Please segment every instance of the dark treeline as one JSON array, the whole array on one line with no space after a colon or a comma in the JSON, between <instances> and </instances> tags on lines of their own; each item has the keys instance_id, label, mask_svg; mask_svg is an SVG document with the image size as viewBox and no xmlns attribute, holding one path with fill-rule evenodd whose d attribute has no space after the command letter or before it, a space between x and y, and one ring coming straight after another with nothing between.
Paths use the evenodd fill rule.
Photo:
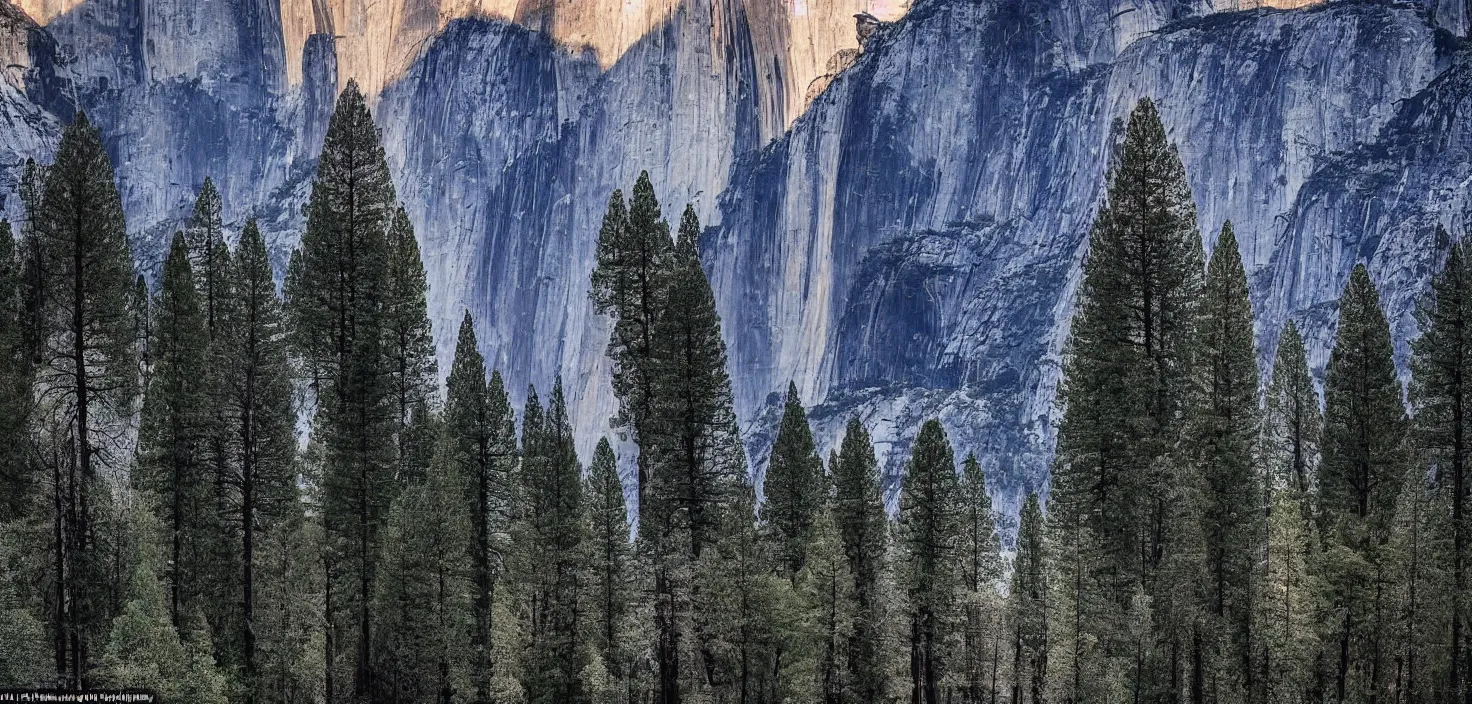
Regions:
<instances>
[{"instance_id":1,"label":"dark treeline","mask_svg":"<svg viewBox=\"0 0 1472 704\"><path fill-rule=\"evenodd\" d=\"M560 380L514 409L500 374L486 365L467 312L442 393L427 310L425 269L363 97L350 83L329 125L301 239L279 294L261 234L249 220L228 244L219 194L208 179L151 292L135 271L113 173L97 130L79 115L48 166L27 164L19 195L27 218L0 231L0 687L151 688L169 702L620 704L1254 702L1470 702L1464 497L1472 379L1472 263L1446 238L1422 309L1409 390L1397 379L1389 327L1364 266L1349 277L1320 403L1297 329L1284 328L1264 389L1246 278L1230 223L1205 260L1185 171L1149 101L1136 108L1118 147L1086 260L1058 399L1063 412L1049 504L1027 497L1013 553L1000 548L981 460L956 456L939 421L923 424L907 461L896 515L887 514L873 445L859 418L824 459L792 385L759 492L739 438L716 304L698 256L699 221L688 205L673 234L646 174L608 201L590 284L595 306L609 321L618 438L631 449L628 497L610 438L581 463Z\"/></svg>"}]
</instances>

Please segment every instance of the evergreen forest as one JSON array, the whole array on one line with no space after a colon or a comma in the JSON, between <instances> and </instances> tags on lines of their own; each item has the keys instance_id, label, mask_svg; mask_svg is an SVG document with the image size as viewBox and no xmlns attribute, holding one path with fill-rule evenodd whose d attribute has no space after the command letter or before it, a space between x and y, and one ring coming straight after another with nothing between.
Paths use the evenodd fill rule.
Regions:
<instances>
[{"instance_id":1,"label":"evergreen forest","mask_svg":"<svg viewBox=\"0 0 1472 704\"><path fill-rule=\"evenodd\" d=\"M608 197L589 290L611 333L607 353L619 410L591 457L579 457L560 379L514 408L504 378L481 354L471 313L464 313L448 371L437 366L424 265L363 94L349 82L329 123L299 243L282 273L254 221L227 233L220 195L208 179L162 263L135 264L112 166L98 130L79 113L49 164L27 163L19 194L26 218L0 224L0 688L147 689L168 703L781 704L1472 703L1468 496L1472 465L1472 259L1444 232L1403 376L1374 281L1361 265L1344 286L1332 350L1317 380L1298 330L1257 331L1234 231L1223 223L1206 257L1186 172L1150 100L1141 101L1121 128L1088 245L1063 362L1052 485L1023 503L1015 535L999 533L982 459L955 451L939 418L918 429L895 495L888 495L864 418L852 418L835 448L817 446L796 386L789 386L767 467L754 482L735 411L721 324L700 255L701 223L689 205L672 228L647 176Z\"/></svg>"}]
</instances>

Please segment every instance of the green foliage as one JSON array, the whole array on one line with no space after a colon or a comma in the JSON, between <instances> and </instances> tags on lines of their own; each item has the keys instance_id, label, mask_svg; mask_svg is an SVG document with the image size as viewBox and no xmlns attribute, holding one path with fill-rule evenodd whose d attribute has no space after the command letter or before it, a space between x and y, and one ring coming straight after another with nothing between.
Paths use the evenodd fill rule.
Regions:
<instances>
[{"instance_id":1,"label":"green foliage","mask_svg":"<svg viewBox=\"0 0 1472 704\"><path fill-rule=\"evenodd\" d=\"M1465 698L1468 692L1467 635L1468 578L1468 530L1467 502L1472 413L1472 327L1472 272L1461 244L1449 249L1444 265L1417 311L1422 336L1413 343L1411 399L1415 412L1413 436L1418 454L1409 474L1413 477L1419 467L1434 467L1437 499L1427 507L1426 526L1436 547L1432 559L1440 564L1444 575L1426 593L1438 593L1446 598L1441 614L1419 614L1411 621L1427 624L1439 616L1445 622L1438 628L1423 626L1432 633L1445 633L1444 646L1423 648L1420 656L1444 673L1448 699ZM1437 239L1447 239L1444 230Z\"/></svg>"},{"instance_id":2,"label":"green foliage","mask_svg":"<svg viewBox=\"0 0 1472 704\"><path fill-rule=\"evenodd\" d=\"M392 395L399 438L400 477L423 475L424 465L413 461L415 453L405 450L408 431L416 407L430 404L435 398L437 370L432 332L427 310L428 283L416 238L406 212L401 206L394 215L387 232L387 290L384 302L383 331L386 339L385 352L391 377Z\"/></svg>"},{"instance_id":3,"label":"green foliage","mask_svg":"<svg viewBox=\"0 0 1472 704\"><path fill-rule=\"evenodd\" d=\"M1105 202L1094 222L1064 363L1064 378L1057 395L1064 415L1059 427L1051 497L1054 539L1060 567L1058 605L1074 613L1049 634L1067 655L1059 662L1057 698L1083 702L1153 693L1181 680L1179 658L1146 659L1138 632L1141 618L1154 619L1151 598L1171 580L1155 578L1168 559L1168 545L1190 541L1170 531L1194 529L1191 517L1173 514L1188 509L1175 500L1181 462L1176 453L1186 414L1195 308L1201 289L1202 256L1194 204L1177 148L1169 142L1154 103L1144 98L1132 112L1109 172Z\"/></svg>"},{"instance_id":4,"label":"green foliage","mask_svg":"<svg viewBox=\"0 0 1472 704\"><path fill-rule=\"evenodd\" d=\"M868 432L858 418L851 418L848 424L833 471L835 487L834 519L853 584L855 610L853 632L848 645L848 677L855 701L868 704L884 700L888 689L888 664L885 660L885 626L889 615L882 583L887 570L888 526L881 490L878 467Z\"/></svg>"},{"instance_id":5,"label":"green foliage","mask_svg":"<svg viewBox=\"0 0 1472 704\"><path fill-rule=\"evenodd\" d=\"M1241 261L1234 232L1229 221L1223 227L1209 266L1196 321L1195 350L1184 444L1203 494L1199 514L1188 519L1199 520L1203 540L1205 584L1200 593L1203 608L1209 613L1212 648L1209 655L1227 674L1224 680L1213 681L1211 687L1239 692L1252 681L1252 580L1257 545L1261 542L1264 488L1254 460L1260 433L1257 359L1246 276Z\"/></svg>"},{"instance_id":6,"label":"green foliage","mask_svg":"<svg viewBox=\"0 0 1472 704\"><path fill-rule=\"evenodd\" d=\"M207 623L198 611L189 618L182 637L171 621L169 598L157 576L162 572L167 559L159 545L170 542L161 536L168 530L147 511L134 509L130 513L128 543L132 550L129 562L132 566L125 589L126 601L120 613L113 621L96 677L104 686L145 689L157 693L163 702L222 704L227 701L227 679L216 666Z\"/></svg>"},{"instance_id":7,"label":"green foliage","mask_svg":"<svg viewBox=\"0 0 1472 704\"><path fill-rule=\"evenodd\" d=\"M531 409L538 401L534 390L530 392L524 424L523 457L520 476L518 537L521 541L518 574L523 601L521 609L528 644L522 669L522 684L528 704L574 704L588 700L582 679L587 653L581 601L585 580L585 553L587 537L582 493L581 468L575 450L560 377L545 411L539 418Z\"/></svg>"},{"instance_id":8,"label":"green foliage","mask_svg":"<svg viewBox=\"0 0 1472 704\"><path fill-rule=\"evenodd\" d=\"M304 704L321 701L324 670L323 575L321 569L321 527L307 515L305 502L293 502L273 529L264 534L257 547L253 616L249 621L254 630L256 645L254 675L246 680L256 701L265 704Z\"/></svg>"},{"instance_id":9,"label":"green foliage","mask_svg":"<svg viewBox=\"0 0 1472 704\"><path fill-rule=\"evenodd\" d=\"M105 549L116 540L105 521L111 493L103 472L119 469L126 422L132 415L138 380L136 320L128 304L135 280L121 203L110 162L97 131L81 113L62 135L53 166L26 169L21 196L27 208L25 301L37 390L36 433L33 442L50 495L42 504L54 529L45 546L53 561L44 589L56 601L47 605L49 637L55 645L58 682L79 687L99 651L117 602L109 592L110 559Z\"/></svg>"},{"instance_id":10,"label":"green foliage","mask_svg":"<svg viewBox=\"0 0 1472 704\"><path fill-rule=\"evenodd\" d=\"M222 306L227 301L228 274L227 269L230 263L230 254L224 238L222 215L222 199L212 180L207 176L197 197L184 235L191 267L195 275L200 297L200 303L211 339L216 336Z\"/></svg>"},{"instance_id":11,"label":"green foliage","mask_svg":"<svg viewBox=\"0 0 1472 704\"><path fill-rule=\"evenodd\" d=\"M0 523L17 519L29 512L34 492L39 489L39 478L26 450L28 426L34 403L31 392L32 368L24 334L25 310L22 293L24 281L24 262L8 221L0 220L0 409L6 409L0 416Z\"/></svg>"},{"instance_id":12,"label":"green foliage","mask_svg":"<svg viewBox=\"0 0 1472 704\"><path fill-rule=\"evenodd\" d=\"M405 489L395 500L383 538L383 555L375 590L374 609L378 622L374 652L376 676L373 702L443 702L470 688L468 667L471 618L470 562L466 553L470 545L470 507L463 499L463 479L458 473L458 465L441 458L434 462L425 480Z\"/></svg>"},{"instance_id":13,"label":"green foliage","mask_svg":"<svg viewBox=\"0 0 1472 704\"><path fill-rule=\"evenodd\" d=\"M708 674L708 696L717 701L780 701L787 688L804 683L784 681L795 674L781 670L783 645L780 626L793 620L790 583L775 574L768 546L755 520L755 498L752 486L742 485L724 512L712 544L698 557L696 582L698 587L695 615Z\"/></svg>"},{"instance_id":14,"label":"green foliage","mask_svg":"<svg viewBox=\"0 0 1472 704\"><path fill-rule=\"evenodd\" d=\"M608 355L613 364L612 382L622 410L612 423L642 447L638 462L638 495L642 506L651 471L644 447L645 424L651 416L654 394L656 325L666 306L673 255L668 225L663 219L647 173L642 171L633 190L632 212L626 207L622 191L613 191L599 232L596 250L597 265L591 276L590 294L599 313L613 317Z\"/></svg>"},{"instance_id":15,"label":"green foliage","mask_svg":"<svg viewBox=\"0 0 1472 704\"><path fill-rule=\"evenodd\" d=\"M816 452L811 432L795 384L790 383L782 418L766 470L764 487L765 501L761 510L762 518L771 534L772 552L780 575L793 581L805 563L815 513L825 499L822 461Z\"/></svg>"},{"instance_id":16,"label":"green foliage","mask_svg":"<svg viewBox=\"0 0 1472 704\"><path fill-rule=\"evenodd\" d=\"M487 382L483 358L477 349L473 323L468 311L460 326L458 343L447 384L442 459L462 481L462 501L468 510L472 629L470 643L473 702L490 701L494 674L505 667L496 661L493 639L498 603L510 601L501 582L510 548L514 488L513 484L518 453L513 414L499 372Z\"/></svg>"},{"instance_id":17,"label":"green foliage","mask_svg":"<svg viewBox=\"0 0 1472 704\"><path fill-rule=\"evenodd\" d=\"M1024 702L1040 704L1046 700L1049 647L1048 615L1049 567L1044 523L1038 497L1034 494L1029 496L1021 511L1016 557L1014 562L1007 608L1012 662L1012 680L1011 701L1020 704Z\"/></svg>"},{"instance_id":18,"label":"green foliage","mask_svg":"<svg viewBox=\"0 0 1472 704\"><path fill-rule=\"evenodd\" d=\"M932 419L922 425L906 470L898 522L899 561L896 566L898 582L905 595L905 617L909 624L909 654L911 665L911 701L933 704L943 701L943 683L952 672L952 640L958 633L956 594L962 574L959 567L964 521L961 488L951 447L940 422Z\"/></svg>"},{"instance_id":19,"label":"green foliage","mask_svg":"<svg viewBox=\"0 0 1472 704\"><path fill-rule=\"evenodd\" d=\"M165 584L170 622L182 632L191 613L208 608L211 580L216 577L212 539L217 537L220 520L214 498L214 479L208 459L208 446L212 431L207 365L208 330L189 260L189 251L182 234L176 234L164 267L160 287L153 303L152 373L140 421L138 461L132 476L133 487L138 490L166 530L168 541Z\"/></svg>"},{"instance_id":20,"label":"green foliage","mask_svg":"<svg viewBox=\"0 0 1472 704\"><path fill-rule=\"evenodd\" d=\"M988 702L996 695L1002 636L1002 599L998 591L1003 575L998 538L996 534L991 501L981 464L974 454L968 454L962 465L960 490L962 519L960 553L960 579L957 597L963 623L957 673L961 698L967 702Z\"/></svg>"},{"instance_id":21,"label":"green foliage","mask_svg":"<svg viewBox=\"0 0 1472 704\"><path fill-rule=\"evenodd\" d=\"M1400 385L1395 372L1389 328L1365 266L1356 266L1341 298L1338 336L1325 377L1325 419L1322 466L1319 477L1323 525L1337 534L1339 541L1370 557L1372 548L1387 539L1401 479L1405 427Z\"/></svg>"},{"instance_id":22,"label":"green foliage","mask_svg":"<svg viewBox=\"0 0 1472 704\"><path fill-rule=\"evenodd\" d=\"M598 655L596 665L602 667L603 692L592 691L596 700L623 702L634 701L639 686L635 663L645 644L640 642L637 603L640 586L632 547L629 540L630 528L623 487L619 477L617 458L607 438L602 438L597 446L584 484L585 512L588 526L586 607L589 615L589 643Z\"/></svg>"},{"instance_id":23,"label":"green foliage","mask_svg":"<svg viewBox=\"0 0 1472 704\"><path fill-rule=\"evenodd\" d=\"M807 682L797 681L797 691L805 694L800 700L833 704L854 701L856 673L852 670L852 641L855 635L858 603L855 597L855 584L835 520L832 499L820 504L815 514L807 561L798 576L797 594L802 614L797 638L792 639L800 649L803 667L798 676L808 678Z\"/></svg>"},{"instance_id":24,"label":"green foliage","mask_svg":"<svg viewBox=\"0 0 1472 704\"><path fill-rule=\"evenodd\" d=\"M1005 564L981 457L956 458L938 419L923 424L906 466L893 542L872 439L854 417L825 469L793 383L770 457L760 518L735 415L719 316L699 255L700 222L687 206L674 244L646 174L627 205L615 191L599 234L592 300L610 318L617 429L637 445L636 496L627 498L611 440L600 441L584 476L560 380L545 407L532 391L518 431L502 377L486 368L468 312L462 321L441 415L423 264L363 97L351 83L335 113L281 302L259 227L247 221L233 256L226 245L218 190L206 180L187 230L175 238L153 300L129 261L120 205L100 138L82 117L65 133L54 167L26 166L20 189L28 215L18 237L0 221L0 472L0 685L144 686L178 702L777 703L1267 702L1458 701L1466 698L1466 394L1472 266L1442 232L1446 261L1419 310L1407 420L1380 300L1363 265L1348 280L1320 411L1303 339L1290 321L1279 334L1272 375L1262 403L1247 276L1229 223L1204 268L1185 170L1152 103L1142 100L1125 127L1094 228L1064 363L1057 455L1047 516L1036 494L1022 504L1012 562ZM114 480L137 427L131 489ZM297 448L297 411L313 416L309 445Z\"/></svg>"},{"instance_id":25,"label":"green foliage","mask_svg":"<svg viewBox=\"0 0 1472 704\"><path fill-rule=\"evenodd\" d=\"M48 647L43 594L35 588L37 577L46 574L45 554L33 554L32 548L43 541L36 532L43 526L17 519L0 524L0 688L29 688L46 686L56 674Z\"/></svg>"},{"instance_id":26,"label":"green foliage","mask_svg":"<svg viewBox=\"0 0 1472 704\"><path fill-rule=\"evenodd\" d=\"M1389 540L1399 492L1406 469L1403 444L1406 432L1400 385L1395 372L1389 328L1364 265L1355 268L1341 298L1338 335L1325 377L1325 421L1319 485L1320 524L1329 547L1324 568L1331 606L1326 622L1334 624L1338 649L1333 676L1334 695L1341 700L1369 696L1387 684L1389 620L1385 603L1390 564L1382 559L1382 547Z\"/></svg>"},{"instance_id":27,"label":"green foliage","mask_svg":"<svg viewBox=\"0 0 1472 704\"><path fill-rule=\"evenodd\" d=\"M1316 566L1320 552L1316 518L1317 471L1322 423L1318 400L1309 372L1303 342L1294 324L1290 320L1280 336L1267 397L1260 463L1267 499L1267 519L1254 601L1254 696L1265 702L1293 702L1314 700L1322 652L1319 623L1323 586Z\"/></svg>"},{"instance_id":28,"label":"green foliage","mask_svg":"<svg viewBox=\"0 0 1472 704\"><path fill-rule=\"evenodd\" d=\"M395 340L386 334L387 321L403 310L395 305L391 263L395 249L388 235L397 202L378 133L358 86L351 80L341 95L327 130L307 211L306 229L286 276L287 313L293 347L316 397L313 436L321 440L324 452L322 491L328 577L329 679L325 688L334 695L349 688L355 697L367 697L375 688L372 598L382 548L380 532L400 487L400 446L404 418L395 394L395 365L390 362Z\"/></svg>"}]
</instances>

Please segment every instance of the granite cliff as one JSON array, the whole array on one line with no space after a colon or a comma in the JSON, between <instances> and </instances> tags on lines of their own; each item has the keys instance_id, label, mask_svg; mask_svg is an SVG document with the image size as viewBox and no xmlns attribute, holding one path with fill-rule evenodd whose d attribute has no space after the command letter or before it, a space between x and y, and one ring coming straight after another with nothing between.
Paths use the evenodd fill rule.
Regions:
<instances>
[{"instance_id":1,"label":"granite cliff","mask_svg":"<svg viewBox=\"0 0 1472 704\"><path fill-rule=\"evenodd\" d=\"M603 352L608 332L586 299L594 236L608 193L649 170L670 218L691 201L707 226L701 250L720 305L741 418L758 468L780 406L773 394L793 379L810 405L821 446L833 443L852 413L871 424L892 477L922 417L940 416L961 452L975 451L993 471L993 489L1007 512L1025 490L1045 488L1056 413L1052 399L1080 264L1120 119L1144 95L1155 99L1189 169L1207 249L1225 219L1234 221L1252 284L1260 356L1267 362L1286 319L1304 326L1316 370L1326 361L1339 290L1355 262L1368 261L1396 327L1402 365L1415 328L1411 310L1436 263L1438 223L1459 238L1467 224L1472 126L1459 108L1472 92L1463 3L1348 0L1288 11L1201 0L918 0L907 9L847 0L669 0L550 3L491 0L149 0L25 0L0 7L0 191L9 192L25 157L47 158L61 126L81 108L103 126L117 169L141 267L148 272L207 174L222 187L229 222L261 217L278 258L294 244L317 150L336 89L352 77L370 90L401 196L415 221L431 279L431 310L445 362L462 309L475 312L483 350L517 391L564 374L584 451L603 433L614 406Z\"/></svg>"}]
</instances>

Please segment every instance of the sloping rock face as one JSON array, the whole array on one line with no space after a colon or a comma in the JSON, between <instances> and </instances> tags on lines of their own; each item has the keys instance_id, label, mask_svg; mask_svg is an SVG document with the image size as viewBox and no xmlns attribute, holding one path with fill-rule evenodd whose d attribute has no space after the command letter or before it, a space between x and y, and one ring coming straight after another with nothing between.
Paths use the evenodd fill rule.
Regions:
<instances>
[{"instance_id":1,"label":"sloping rock face","mask_svg":"<svg viewBox=\"0 0 1472 704\"><path fill-rule=\"evenodd\" d=\"M1415 187L1391 193L1408 169L1430 171L1459 204L1466 190L1455 179L1466 167L1426 153L1426 122L1450 120L1451 77L1432 80L1454 64L1457 44L1420 5L1349 2L1293 12L1260 11L1185 18L1137 38L1107 62L1074 25L1035 3L928 3L882 33L853 69L837 80L782 140L739 164L721 201L721 226L709 234L704 252L721 305L744 418L771 417L772 393L794 379L805 398L822 401L812 416L830 445L855 413L873 427L894 478L920 419L939 415L961 452L974 451L990 469L1003 504L1014 504L1025 490L1045 489L1057 414L1052 402L1089 227L1099 204L1108 160L1122 120L1140 97L1154 98L1188 168L1208 252L1224 220L1233 219L1252 280L1261 356L1268 362L1282 322L1291 316L1309 325L1316 366L1323 367L1339 290L1357 258L1371 259L1392 313L1401 318L1427 278L1429 223L1450 219L1451 205L1425 216ZM1405 206L1367 218L1364 202L1392 204L1398 195ZM1369 160L1405 141L1390 163ZM1440 118L1425 114L1441 95ZM1338 175L1350 167L1363 187ZM1409 242L1380 234L1401 228Z\"/></svg>"}]
</instances>

